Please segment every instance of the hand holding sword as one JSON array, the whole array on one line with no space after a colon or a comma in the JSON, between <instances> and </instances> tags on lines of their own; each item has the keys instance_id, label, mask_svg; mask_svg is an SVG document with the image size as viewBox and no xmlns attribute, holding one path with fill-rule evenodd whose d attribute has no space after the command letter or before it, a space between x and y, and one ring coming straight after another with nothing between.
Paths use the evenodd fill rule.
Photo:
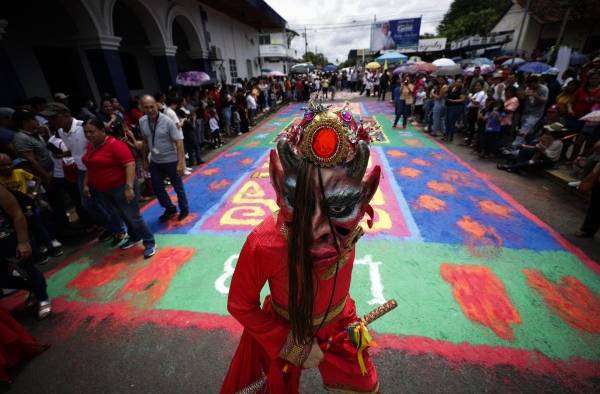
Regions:
<instances>
[{"instance_id":1,"label":"hand holding sword","mask_svg":"<svg viewBox=\"0 0 600 394\"><path fill-rule=\"evenodd\" d=\"M364 343L360 337L364 334L366 326L389 312L397 307L397 301L392 299L379 306L352 324L345 330L332 337L328 338L328 340L319 344L319 346L324 353L335 343L339 343L349 336L350 341L356 346L359 347ZM255 394L261 392L265 387L267 383L267 376L265 376L236 393L237 394ZM359 348L359 364L361 364L361 352ZM283 368L286 373L288 365Z\"/></svg>"}]
</instances>

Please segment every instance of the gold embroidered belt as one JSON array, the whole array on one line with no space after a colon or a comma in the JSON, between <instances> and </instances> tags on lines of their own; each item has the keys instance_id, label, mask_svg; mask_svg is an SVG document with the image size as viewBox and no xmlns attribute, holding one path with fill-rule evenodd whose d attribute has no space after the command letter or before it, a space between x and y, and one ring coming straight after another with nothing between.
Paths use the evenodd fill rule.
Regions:
<instances>
[{"instance_id":1,"label":"gold embroidered belt","mask_svg":"<svg viewBox=\"0 0 600 394\"><path fill-rule=\"evenodd\" d=\"M330 322L339 316L344 309L346 303L347 297L344 297L339 303L332 306L325 320L324 325ZM284 307L278 304L271 299L271 304L274 311L280 316L289 321L289 315L288 310ZM313 315L313 326L317 326L320 325L325 313L322 313L317 315Z\"/></svg>"}]
</instances>

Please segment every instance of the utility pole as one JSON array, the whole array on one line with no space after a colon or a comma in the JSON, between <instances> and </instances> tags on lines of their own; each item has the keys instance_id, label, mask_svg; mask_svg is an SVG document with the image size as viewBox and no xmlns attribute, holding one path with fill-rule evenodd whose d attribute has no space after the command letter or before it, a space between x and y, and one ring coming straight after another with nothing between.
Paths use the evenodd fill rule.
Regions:
<instances>
[{"instance_id":1,"label":"utility pole","mask_svg":"<svg viewBox=\"0 0 600 394\"><path fill-rule=\"evenodd\" d=\"M305 50L304 55L306 56L308 46L307 39L307 32L306 25L304 29L305 46Z\"/></svg>"}]
</instances>

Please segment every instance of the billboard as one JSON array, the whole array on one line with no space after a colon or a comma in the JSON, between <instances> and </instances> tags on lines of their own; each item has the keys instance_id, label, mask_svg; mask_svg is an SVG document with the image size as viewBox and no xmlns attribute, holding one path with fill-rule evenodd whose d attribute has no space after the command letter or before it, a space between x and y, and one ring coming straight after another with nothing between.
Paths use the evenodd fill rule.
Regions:
<instances>
[{"instance_id":1,"label":"billboard","mask_svg":"<svg viewBox=\"0 0 600 394\"><path fill-rule=\"evenodd\" d=\"M444 51L446 47L447 39L444 37L437 37L439 38L420 39L418 43L418 47L408 47L406 48L402 47L398 47L397 50L404 54L419 52L417 53L431 52Z\"/></svg>"},{"instance_id":2,"label":"billboard","mask_svg":"<svg viewBox=\"0 0 600 394\"><path fill-rule=\"evenodd\" d=\"M421 22L420 16L419 18L401 19L378 22L372 25L371 34L371 42L370 49L375 51L386 50L401 48L418 48Z\"/></svg>"}]
</instances>

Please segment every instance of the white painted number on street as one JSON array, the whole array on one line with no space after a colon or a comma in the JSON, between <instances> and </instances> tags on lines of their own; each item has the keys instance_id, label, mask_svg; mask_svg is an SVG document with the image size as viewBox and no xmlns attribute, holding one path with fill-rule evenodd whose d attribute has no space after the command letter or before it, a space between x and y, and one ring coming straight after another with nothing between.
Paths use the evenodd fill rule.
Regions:
<instances>
[{"instance_id":1,"label":"white painted number on street","mask_svg":"<svg viewBox=\"0 0 600 394\"><path fill-rule=\"evenodd\" d=\"M371 284L371 294L372 298L368 301L369 305L379 304L380 305L386 302L383 292L383 287L379 267L383 263L379 261L373 261L371 255L365 255L363 258L354 260L356 265L368 265L369 269L369 276ZM239 256L240 255L236 254L231 256L225 261L223 274L217 278L214 284L216 290L223 295L227 295L229 292L229 281L234 272L235 264Z\"/></svg>"},{"instance_id":2,"label":"white painted number on street","mask_svg":"<svg viewBox=\"0 0 600 394\"><path fill-rule=\"evenodd\" d=\"M227 283L230 278L234 272L234 264L240 255L236 254L231 256L225 261L224 266L224 273L216 280L214 285L216 290L223 295L227 295L229 291L229 286Z\"/></svg>"},{"instance_id":3,"label":"white painted number on street","mask_svg":"<svg viewBox=\"0 0 600 394\"><path fill-rule=\"evenodd\" d=\"M369 274L371 285L371 291L372 299L368 301L368 305L380 304L384 304L386 300L383 294L383 286L380 273L379 266L383 263L379 261L373 261L371 255L365 255L363 258L354 260L356 265L369 265Z\"/></svg>"}]
</instances>

